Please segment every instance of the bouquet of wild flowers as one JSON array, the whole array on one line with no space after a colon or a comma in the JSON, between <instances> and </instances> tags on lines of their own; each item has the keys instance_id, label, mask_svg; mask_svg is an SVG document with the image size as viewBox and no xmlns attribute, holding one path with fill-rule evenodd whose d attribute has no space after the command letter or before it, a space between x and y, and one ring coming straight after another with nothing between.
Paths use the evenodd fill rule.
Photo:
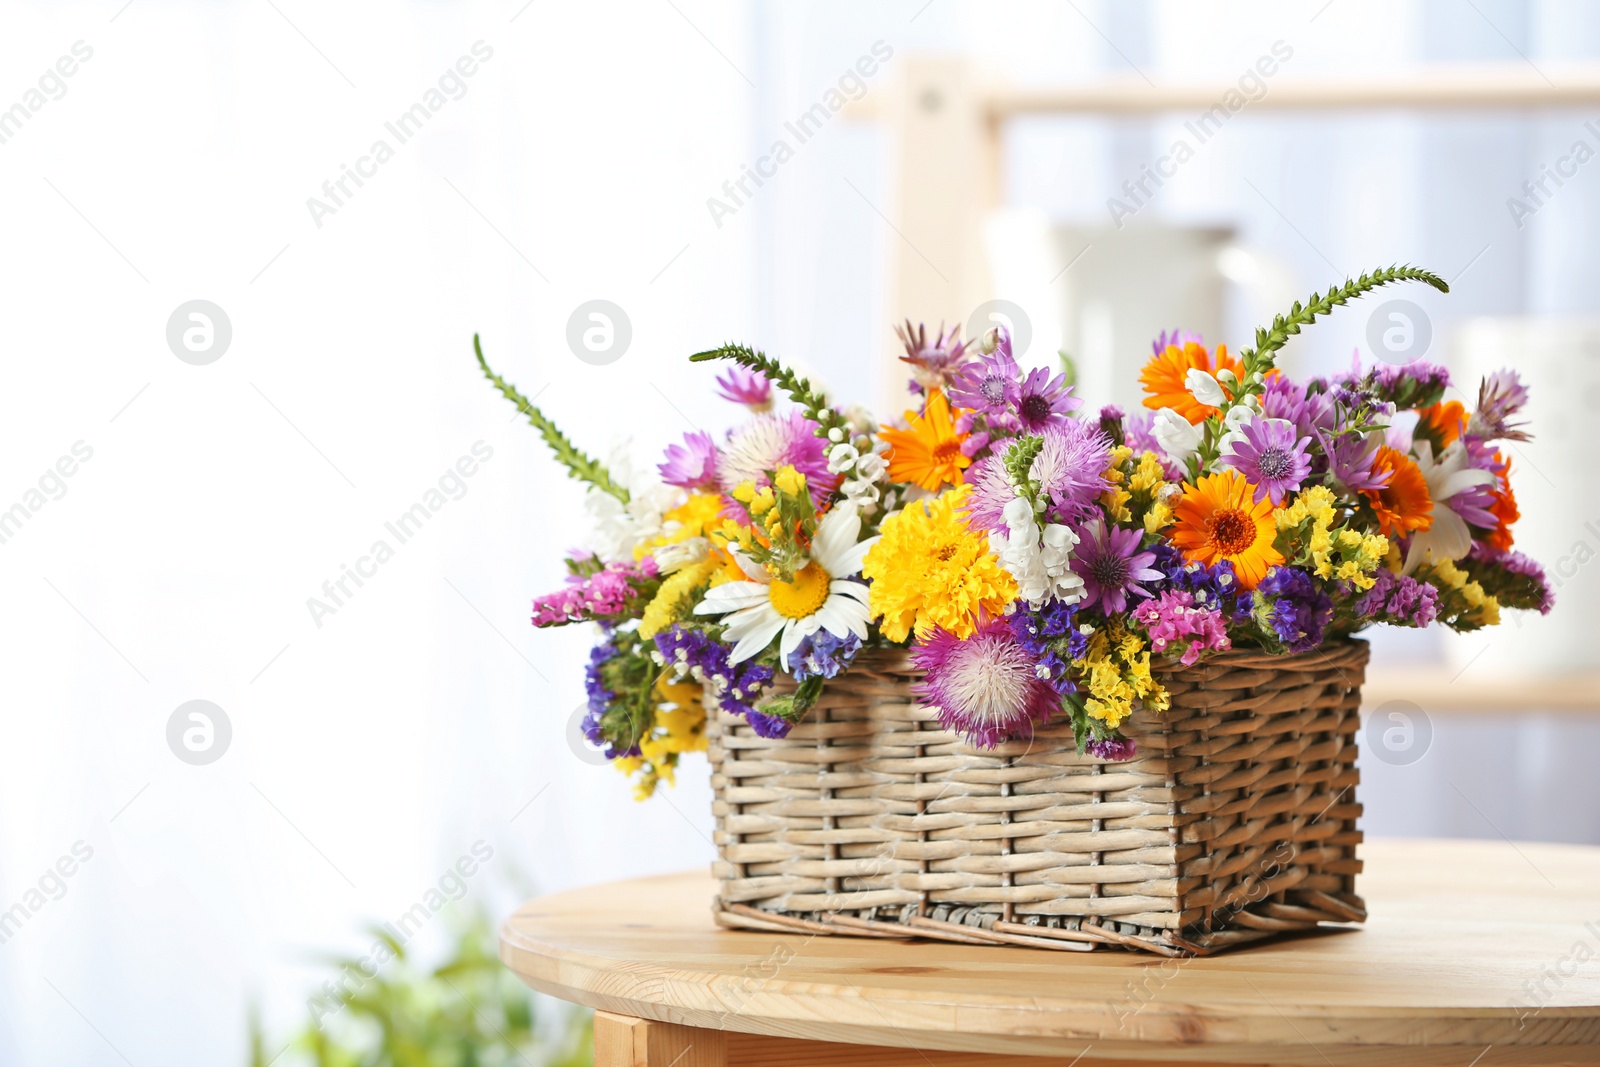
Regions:
<instances>
[{"instance_id":1,"label":"bouquet of wild flowers","mask_svg":"<svg viewBox=\"0 0 1600 1067\"><path fill-rule=\"evenodd\" d=\"M917 691L942 722L982 747L1022 736L1056 715L1071 718L1081 752L1116 761L1134 754L1120 727L1133 714L1160 714L1169 702L1151 664L1163 656L1187 665L1234 646L1297 654L1376 623L1469 630L1497 623L1501 607L1549 611L1551 592L1539 566L1510 547L1518 513L1501 442L1528 438L1516 416L1528 393L1512 371L1483 382L1473 411L1451 398L1447 371L1420 361L1295 382L1274 367L1276 354L1303 325L1373 288L1403 279L1448 288L1432 273L1406 267L1378 271L1294 306L1237 357L1188 333L1163 334L1141 376L1149 411L1130 416L1112 405L1089 414L1061 374L1018 366L1003 328L971 345L953 332L902 329L917 408L882 426L858 408L840 409L778 361L736 344L690 357L731 362L718 387L750 417L719 440L697 432L666 448L656 478L622 478L581 452L477 355L486 375L523 410L573 476L584 482L596 533L590 550L568 559L568 584L534 602L534 626L597 622L601 636L588 664L586 733L649 795L686 752L704 749L707 707L743 717L762 736L782 736L866 647L906 647L925 676ZM793 403L778 408L774 385Z\"/></svg>"}]
</instances>

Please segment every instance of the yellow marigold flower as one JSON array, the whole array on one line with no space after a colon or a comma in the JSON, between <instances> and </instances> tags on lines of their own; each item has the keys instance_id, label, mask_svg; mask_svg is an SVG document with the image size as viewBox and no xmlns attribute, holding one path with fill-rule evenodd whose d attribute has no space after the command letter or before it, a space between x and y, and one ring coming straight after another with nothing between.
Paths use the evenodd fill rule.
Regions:
<instances>
[{"instance_id":1,"label":"yellow marigold flower","mask_svg":"<svg viewBox=\"0 0 1600 1067\"><path fill-rule=\"evenodd\" d=\"M914 502L882 523L880 540L866 555L861 573L870 580L869 607L889 641L904 641L914 631L921 637L937 627L965 640L974 631L977 613L1000 616L1017 595L1017 585L989 549L987 538L969 529L960 511L970 490L964 484L926 501Z\"/></svg>"},{"instance_id":2,"label":"yellow marigold flower","mask_svg":"<svg viewBox=\"0 0 1600 1067\"><path fill-rule=\"evenodd\" d=\"M778 490L790 496L798 496L806 491L807 484L805 476L791 465L787 465L776 471L773 481Z\"/></svg>"}]
</instances>

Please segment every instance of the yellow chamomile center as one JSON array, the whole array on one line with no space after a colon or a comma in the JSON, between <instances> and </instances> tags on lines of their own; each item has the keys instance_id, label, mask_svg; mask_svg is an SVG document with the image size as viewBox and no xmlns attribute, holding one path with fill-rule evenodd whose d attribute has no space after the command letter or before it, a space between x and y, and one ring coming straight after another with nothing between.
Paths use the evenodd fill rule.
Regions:
<instances>
[{"instance_id":1,"label":"yellow chamomile center","mask_svg":"<svg viewBox=\"0 0 1600 1067\"><path fill-rule=\"evenodd\" d=\"M782 616L792 619L804 619L820 610L826 601L830 590L830 576L820 564L813 561L795 574L793 582L784 582L775 578L769 585L769 597L772 607Z\"/></svg>"}]
</instances>

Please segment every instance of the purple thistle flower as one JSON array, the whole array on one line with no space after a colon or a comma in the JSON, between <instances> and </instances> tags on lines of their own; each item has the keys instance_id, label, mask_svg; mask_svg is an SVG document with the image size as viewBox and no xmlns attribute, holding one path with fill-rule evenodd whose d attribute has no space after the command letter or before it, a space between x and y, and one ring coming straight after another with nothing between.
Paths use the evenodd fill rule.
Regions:
<instances>
[{"instance_id":1,"label":"purple thistle flower","mask_svg":"<svg viewBox=\"0 0 1600 1067\"><path fill-rule=\"evenodd\" d=\"M1153 551L1140 551L1142 536L1137 530L1107 525L1102 516L1096 516L1077 530L1080 539L1071 559L1072 569L1084 580L1085 594L1080 606L1086 608L1099 604L1101 612L1108 617L1123 612L1127 606L1129 594L1143 598L1152 595L1140 582L1161 580L1165 575L1150 566L1156 559Z\"/></svg>"},{"instance_id":2,"label":"purple thistle flower","mask_svg":"<svg viewBox=\"0 0 1600 1067\"><path fill-rule=\"evenodd\" d=\"M1004 448L978 460L964 472L966 483L970 488L963 510L968 527L974 531L1007 532L1008 527L1003 514L1005 508L1018 494L1009 479L1004 462Z\"/></svg>"},{"instance_id":3,"label":"purple thistle flower","mask_svg":"<svg viewBox=\"0 0 1600 1067\"><path fill-rule=\"evenodd\" d=\"M1115 762L1124 762L1133 758L1137 750L1134 740L1119 736L1102 739L1091 739L1086 746L1087 754L1095 758Z\"/></svg>"},{"instance_id":4,"label":"purple thistle flower","mask_svg":"<svg viewBox=\"0 0 1600 1067\"><path fill-rule=\"evenodd\" d=\"M1066 419L1072 411L1083 406L1083 401L1071 395L1072 389L1066 383L1064 374L1051 375L1047 368L1033 368L1021 382L1012 382L1007 391L1007 399L1023 429L1030 433L1038 433Z\"/></svg>"},{"instance_id":5,"label":"purple thistle flower","mask_svg":"<svg viewBox=\"0 0 1600 1067\"><path fill-rule=\"evenodd\" d=\"M899 358L912 366L911 392L918 393L948 386L960 371L967 356L970 343L961 341L959 325L947 331L941 322L940 330L930 342L926 327L920 323L914 327L908 319L903 326L896 326L895 331L908 353Z\"/></svg>"},{"instance_id":6,"label":"purple thistle flower","mask_svg":"<svg viewBox=\"0 0 1600 1067\"><path fill-rule=\"evenodd\" d=\"M1334 609L1332 598L1316 587L1309 572L1290 566L1274 566L1257 586L1255 593L1258 620L1264 629L1268 628L1291 653L1308 651L1321 645L1326 627L1333 619Z\"/></svg>"},{"instance_id":7,"label":"purple thistle flower","mask_svg":"<svg viewBox=\"0 0 1600 1067\"><path fill-rule=\"evenodd\" d=\"M665 460L657 467L663 482L690 490L713 490L717 488L716 473L717 450L710 434L701 431L684 434L683 445L669 445L665 451Z\"/></svg>"},{"instance_id":8,"label":"purple thistle flower","mask_svg":"<svg viewBox=\"0 0 1600 1067\"><path fill-rule=\"evenodd\" d=\"M970 637L961 640L940 629L918 644L912 652L913 663L927 674L913 688L937 713L940 724L965 736L973 745L990 748L1007 739L1030 737L1035 723L1045 723L1062 705L1056 689L1037 673L1035 661L1016 636L1008 620L991 618L981 622Z\"/></svg>"},{"instance_id":9,"label":"purple thistle flower","mask_svg":"<svg viewBox=\"0 0 1600 1067\"><path fill-rule=\"evenodd\" d=\"M1311 461L1305 449L1310 437L1297 437L1294 424L1281 418L1259 418L1246 423L1241 430L1243 439L1234 443L1231 452L1222 458L1255 485L1254 500L1258 503L1269 496L1274 507L1280 506L1288 493L1298 490L1311 469Z\"/></svg>"},{"instance_id":10,"label":"purple thistle flower","mask_svg":"<svg viewBox=\"0 0 1600 1067\"><path fill-rule=\"evenodd\" d=\"M718 395L728 401L741 404L756 413L765 413L773 408L772 385L762 372L734 363L724 375L717 375Z\"/></svg>"},{"instance_id":11,"label":"purple thistle flower","mask_svg":"<svg viewBox=\"0 0 1600 1067\"><path fill-rule=\"evenodd\" d=\"M1110 460L1110 440L1093 424L1080 419L1062 417L1048 426L1042 435L1044 442L1030 469L1030 477L1039 483L1041 493L1048 504L1047 513L1054 521L1072 523L1088 518L1097 508L1098 497L1110 487L1104 476Z\"/></svg>"}]
</instances>

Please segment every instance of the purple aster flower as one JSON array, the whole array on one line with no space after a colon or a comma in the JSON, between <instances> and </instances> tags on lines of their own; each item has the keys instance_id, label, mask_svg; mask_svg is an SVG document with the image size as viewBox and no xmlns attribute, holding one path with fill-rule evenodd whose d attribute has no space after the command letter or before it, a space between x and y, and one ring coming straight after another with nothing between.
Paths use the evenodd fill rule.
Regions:
<instances>
[{"instance_id":1,"label":"purple aster flower","mask_svg":"<svg viewBox=\"0 0 1600 1067\"><path fill-rule=\"evenodd\" d=\"M1124 762L1133 758L1137 750L1137 746L1133 740L1118 735L1104 739L1092 739L1087 742L1086 751L1092 757L1113 762Z\"/></svg>"},{"instance_id":2,"label":"purple aster flower","mask_svg":"<svg viewBox=\"0 0 1600 1067\"><path fill-rule=\"evenodd\" d=\"M1126 610L1129 594L1143 598L1152 595L1140 582L1161 580L1165 575L1149 566L1155 561L1155 552L1140 550L1142 537L1140 531L1114 526L1108 527L1103 517L1097 516L1077 529L1079 540L1071 559L1071 567L1084 581L1085 595L1080 607L1088 608L1098 604L1102 613L1108 617Z\"/></svg>"},{"instance_id":3,"label":"purple aster flower","mask_svg":"<svg viewBox=\"0 0 1600 1067\"><path fill-rule=\"evenodd\" d=\"M758 414L769 412L773 408L772 384L762 373L739 364L733 364L724 375L717 376L718 395L725 400L741 404Z\"/></svg>"},{"instance_id":4,"label":"purple aster flower","mask_svg":"<svg viewBox=\"0 0 1600 1067\"><path fill-rule=\"evenodd\" d=\"M1438 590L1430 583L1419 581L1409 576L1398 575L1386 568L1380 568L1374 575L1374 585L1356 600L1353 610L1358 619L1401 626L1426 627L1438 618Z\"/></svg>"},{"instance_id":5,"label":"purple aster flower","mask_svg":"<svg viewBox=\"0 0 1600 1067\"><path fill-rule=\"evenodd\" d=\"M912 652L913 663L927 674L913 688L937 713L941 726L960 733L978 747L993 747L1004 740L1031 737L1034 724L1046 722L1062 705L1056 689L1037 672L1034 659L1018 640L1008 620L991 618L981 622L969 638L961 640L940 629L918 644Z\"/></svg>"},{"instance_id":6,"label":"purple aster flower","mask_svg":"<svg viewBox=\"0 0 1600 1067\"><path fill-rule=\"evenodd\" d=\"M665 461L657 466L663 482L690 490L705 490L717 488L716 471L717 450L710 435L702 431L684 434L683 445L669 445L665 451Z\"/></svg>"},{"instance_id":7,"label":"purple aster flower","mask_svg":"<svg viewBox=\"0 0 1600 1067\"><path fill-rule=\"evenodd\" d=\"M1030 433L1038 433L1065 420L1072 411L1083 406L1083 401L1071 395L1072 389L1066 383L1064 373L1053 376L1047 368L1034 368L1019 382L1013 382L1007 389L1007 399L1023 429Z\"/></svg>"},{"instance_id":8,"label":"purple aster flower","mask_svg":"<svg viewBox=\"0 0 1600 1067\"><path fill-rule=\"evenodd\" d=\"M791 726L786 720L757 711L754 704L775 678L772 669L751 660L730 664L732 647L718 641L699 628L676 624L656 634L653 640L666 666L704 684L707 703L730 713L744 717L760 737L780 738L786 735Z\"/></svg>"},{"instance_id":9,"label":"purple aster flower","mask_svg":"<svg viewBox=\"0 0 1600 1067\"><path fill-rule=\"evenodd\" d=\"M1170 331L1163 330L1152 343L1153 354L1159 357L1170 347L1176 347L1181 349L1188 343L1203 344L1203 338L1199 333L1184 329L1175 329Z\"/></svg>"},{"instance_id":10,"label":"purple aster flower","mask_svg":"<svg viewBox=\"0 0 1600 1067\"><path fill-rule=\"evenodd\" d=\"M948 397L953 407L969 409L973 413L993 417L1006 415L1008 400L1021 374L1020 370L1012 356L1009 335L1004 335L1003 342L987 353L963 366L950 383Z\"/></svg>"},{"instance_id":11,"label":"purple aster flower","mask_svg":"<svg viewBox=\"0 0 1600 1067\"><path fill-rule=\"evenodd\" d=\"M1151 639L1151 650L1157 654L1178 655L1185 666L1192 665L1207 651L1226 651L1232 647L1223 613L1217 606L1196 607L1196 593L1181 589L1168 589L1155 598L1138 606L1132 614L1135 623L1144 628Z\"/></svg>"},{"instance_id":12,"label":"purple aster flower","mask_svg":"<svg viewBox=\"0 0 1600 1067\"><path fill-rule=\"evenodd\" d=\"M1282 418L1258 418L1243 425L1241 432L1243 440L1234 441L1230 453L1222 458L1255 485L1254 501L1258 503L1269 496L1274 507L1280 506L1288 493L1297 491L1310 472L1311 462L1305 449L1310 437L1297 437L1294 424Z\"/></svg>"},{"instance_id":13,"label":"purple aster flower","mask_svg":"<svg viewBox=\"0 0 1600 1067\"><path fill-rule=\"evenodd\" d=\"M1514 370L1499 370L1486 377L1481 383L1476 409L1469 424L1468 433L1484 440L1503 439L1517 441L1531 440L1531 435L1524 429L1525 423L1514 423L1509 420L1521 410L1528 400L1529 391Z\"/></svg>"},{"instance_id":14,"label":"purple aster flower","mask_svg":"<svg viewBox=\"0 0 1600 1067\"><path fill-rule=\"evenodd\" d=\"M1098 497L1110 487L1104 475L1110 461L1110 441L1094 424L1078 419L1063 417L1049 425L1042 435L1044 442L1030 469L1030 478L1038 483L1043 497L1048 503L1047 514L1056 522L1077 522L1089 517L1097 506Z\"/></svg>"},{"instance_id":15,"label":"purple aster flower","mask_svg":"<svg viewBox=\"0 0 1600 1067\"><path fill-rule=\"evenodd\" d=\"M1263 629L1272 634L1292 653L1305 652L1322 644L1326 626L1333 620L1334 608L1331 597L1316 587L1309 573L1294 566L1274 566L1257 586L1255 592L1257 618Z\"/></svg>"},{"instance_id":16,"label":"purple aster flower","mask_svg":"<svg viewBox=\"0 0 1600 1067\"><path fill-rule=\"evenodd\" d=\"M1383 434L1342 434L1333 437L1319 428L1317 432L1319 442L1327 459L1329 471L1335 481L1351 493L1379 490L1394 476L1391 470L1374 471L1374 463L1379 449L1386 442Z\"/></svg>"},{"instance_id":17,"label":"purple aster flower","mask_svg":"<svg viewBox=\"0 0 1600 1067\"><path fill-rule=\"evenodd\" d=\"M896 326L895 331L908 353L900 359L912 366L911 392L922 393L935 388L946 388L959 373L968 354L969 342L961 342L959 325L947 331L941 322L940 330L930 342L926 327L920 323L914 327L908 319L903 326Z\"/></svg>"},{"instance_id":18,"label":"purple aster flower","mask_svg":"<svg viewBox=\"0 0 1600 1067\"><path fill-rule=\"evenodd\" d=\"M813 677L831 679L849 667L861 645L860 637L850 632L842 640L824 628L804 638L785 660L784 665L798 683Z\"/></svg>"}]
</instances>

